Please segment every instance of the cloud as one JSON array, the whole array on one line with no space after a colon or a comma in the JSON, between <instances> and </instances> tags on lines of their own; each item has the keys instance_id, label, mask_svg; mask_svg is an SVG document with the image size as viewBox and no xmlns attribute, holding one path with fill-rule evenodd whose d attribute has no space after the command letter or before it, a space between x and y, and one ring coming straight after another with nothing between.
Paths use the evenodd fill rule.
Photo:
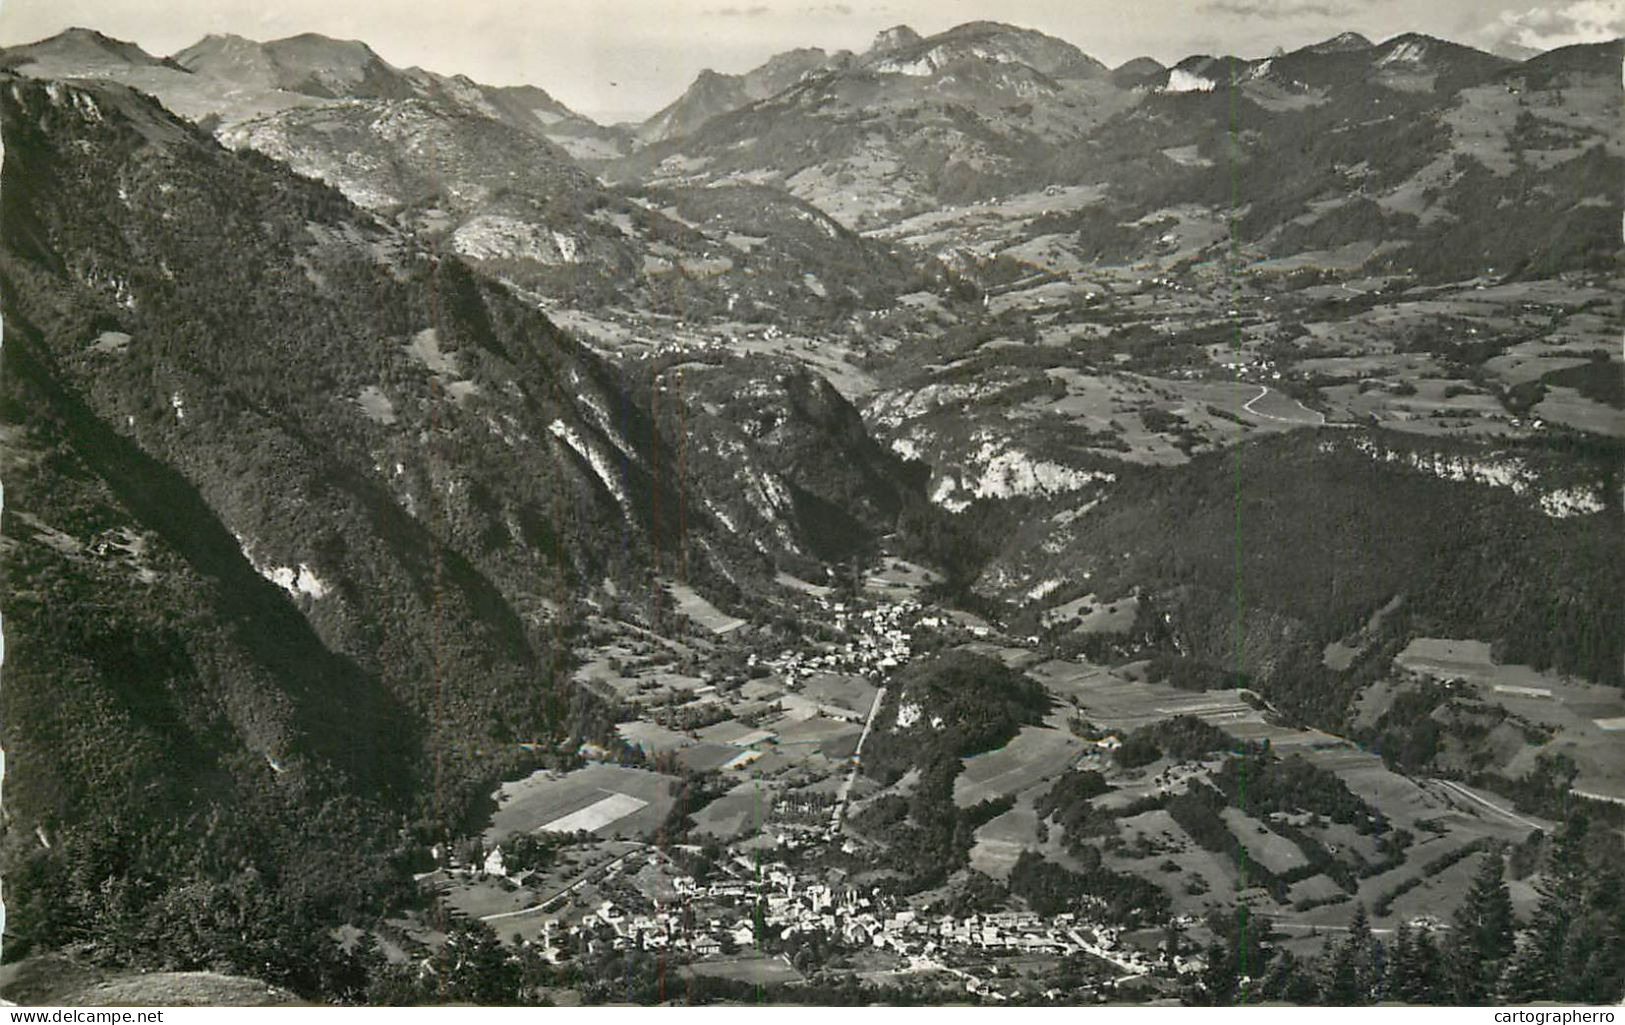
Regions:
<instances>
[{"instance_id":1,"label":"cloud","mask_svg":"<svg viewBox=\"0 0 1625 1025\"><path fill-rule=\"evenodd\" d=\"M855 13L854 9L850 4L837 2L801 8L803 13L821 15L847 17Z\"/></svg>"},{"instance_id":2,"label":"cloud","mask_svg":"<svg viewBox=\"0 0 1625 1025\"><path fill-rule=\"evenodd\" d=\"M1366 4L1328 0L1210 0L1202 5L1203 11L1239 18L1257 18L1269 20L1283 20L1306 17L1321 17L1342 18L1354 13Z\"/></svg>"},{"instance_id":3,"label":"cloud","mask_svg":"<svg viewBox=\"0 0 1625 1025\"><path fill-rule=\"evenodd\" d=\"M1625 0L1571 0L1567 2L1531 8L1525 11L1507 11L1485 31L1485 36L1494 42L1541 50L1580 43L1601 42L1625 35Z\"/></svg>"},{"instance_id":4,"label":"cloud","mask_svg":"<svg viewBox=\"0 0 1625 1025\"><path fill-rule=\"evenodd\" d=\"M758 17L768 14L770 9L766 6L760 4L747 7L740 7L731 5L713 9L708 9L703 12L706 16L719 17L736 17L751 18Z\"/></svg>"}]
</instances>

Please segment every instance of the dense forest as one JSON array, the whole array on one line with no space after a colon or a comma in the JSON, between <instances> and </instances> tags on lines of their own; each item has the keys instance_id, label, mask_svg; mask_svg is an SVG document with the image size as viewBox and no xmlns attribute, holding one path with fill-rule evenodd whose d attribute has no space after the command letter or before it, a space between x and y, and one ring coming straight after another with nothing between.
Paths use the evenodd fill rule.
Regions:
<instances>
[{"instance_id":1,"label":"dense forest","mask_svg":"<svg viewBox=\"0 0 1625 1025\"><path fill-rule=\"evenodd\" d=\"M1242 673L1275 705L1300 720L1341 728L1349 700L1410 636L1492 638L1498 658L1617 685L1625 683L1625 638L1609 625L1625 620L1625 583L1609 569L1625 558L1625 532L1617 499L1618 447L1605 444L1559 450L1538 442L1491 453L1470 442L1445 445L1439 459L1517 459L1555 475L1550 486L1599 482L1609 504L1600 514L1553 520L1530 498L1507 489L1452 482L1369 457L1354 437L1324 438L1302 433L1269 438L1226 452L1198 456L1189 465L1128 473L1068 546L1068 563L1093 574L1092 585L1103 596L1138 591L1172 618L1160 644L1200 663ZM1404 599L1392 615L1384 615L1362 658L1342 672L1322 664L1324 645L1352 635L1397 595ZM1380 435L1379 444L1403 453L1411 442Z\"/></svg>"}]
</instances>

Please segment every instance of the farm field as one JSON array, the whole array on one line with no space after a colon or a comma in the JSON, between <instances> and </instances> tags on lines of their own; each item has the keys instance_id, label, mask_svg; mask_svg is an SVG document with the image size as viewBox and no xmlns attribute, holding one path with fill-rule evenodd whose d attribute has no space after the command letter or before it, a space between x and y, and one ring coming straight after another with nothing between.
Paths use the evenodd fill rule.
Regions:
<instances>
[{"instance_id":1,"label":"farm field","mask_svg":"<svg viewBox=\"0 0 1625 1025\"><path fill-rule=\"evenodd\" d=\"M745 621L723 613L702 596L685 584L670 582L664 585L675 601L677 611L713 634L726 634L745 625Z\"/></svg>"},{"instance_id":2,"label":"farm field","mask_svg":"<svg viewBox=\"0 0 1625 1025\"><path fill-rule=\"evenodd\" d=\"M827 673L820 673L808 677L802 684L799 693L804 697L822 704L849 711L861 718L867 716L878 688L873 684L860 677Z\"/></svg>"},{"instance_id":3,"label":"farm field","mask_svg":"<svg viewBox=\"0 0 1625 1025\"><path fill-rule=\"evenodd\" d=\"M725 840L732 840L757 832L767 822L776 799L777 789L755 780L741 784L693 814L696 829L703 834Z\"/></svg>"},{"instance_id":4,"label":"farm field","mask_svg":"<svg viewBox=\"0 0 1625 1025\"><path fill-rule=\"evenodd\" d=\"M468 918L483 918L490 915L511 913L537 904L541 894L527 887L517 886L504 878L488 878L479 880L457 881L440 888L447 907Z\"/></svg>"},{"instance_id":5,"label":"farm field","mask_svg":"<svg viewBox=\"0 0 1625 1025\"><path fill-rule=\"evenodd\" d=\"M1260 714L1241 700L1235 690L1184 691L1164 685L1141 682L1128 678L1124 669L1114 669L1078 662L1052 660L1033 667L1028 672L1065 702L1075 704L1086 718L1100 725L1124 729L1132 729L1181 714L1196 715L1222 728L1239 721L1262 721Z\"/></svg>"},{"instance_id":6,"label":"farm field","mask_svg":"<svg viewBox=\"0 0 1625 1025\"><path fill-rule=\"evenodd\" d=\"M843 718L839 719L816 715L803 719L786 721L779 729L778 745L781 752L818 752L837 759L849 756L862 730L861 725Z\"/></svg>"},{"instance_id":7,"label":"farm field","mask_svg":"<svg viewBox=\"0 0 1625 1025\"><path fill-rule=\"evenodd\" d=\"M782 571L777 571L775 578L775 582L785 587L813 597L826 597L832 593L832 589L827 586L815 584L801 579Z\"/></svg>"},{"instance_id":8,"label":"farm field","mask_svg":"<svg viewBox=\"0 0 1625 1025\"><path fill-rule=\"evenodd\" d=\"M1136 841L1143 839L1150 852L1140 857L1133 854L1134 844L1113 851L1103 852L1108 865L1116 870L1155 880L1168 894L1176 914L1200 914L1212 905L1234 900L1239 875L1233 862L1193 843L1165 810L1155 810L1121 820L1121 835Z\"/></svg>"},{"instance_id":9,"label":"farm field","mask_svg":"<svg viewBox=\"0 0 1625 1025\"><path fill-rule=\"evenodd\" d=\"M1040 618L1045 627L1072 623L1072 632L1089 633L1127 632L1133 626L1139 607L1139 599L1132 595L1110 602L1100 602L1093 593L1046 610Z\"/></svg>"},{"instance_id":10,"label":"farm field","mask_svg":"<svg viewBox=\"0 0 1625 1025\"><path fill-rule=\"evenodd\" d=\"M1257 417L1281 423L1315 426L1325 423L1325 419L1322 415L1305 407L1298 401L1276 390L1260 384L1258 396L1243 404L1243 410Z\"/></svg>"},{"instance_id":11,"label":"farm field","mask_svg":"<svg viewBox=\"0 0 1625 1025\"><path fill-rule=\"evenodd\" d=\"M1625 738L1619 733L1619 720L1625 717L1625 699L1617 690L1540 671L1528 666L1494 663L1487 644L1481 641L1420 638L1411 641L1396 658L1397 665L1411 673L1443 680L1466 680L1479 700L1501 706L1523 720L1550 732L1550 738L1542 743L1523 743L1500 770L1513 778L1532 770L1542 755L1563 754L1573 760L1579 771L1574 784L1577 790L1608 798L1625 798ZM1362 707L1362 713L1369 716L1377 709Z\"/></svg>"},{"instance_id":12,"label":"farm field","mask_svg":"<svg viewBox=\"0 0 1625 1025\"><path fill-rule=\"evenodd\" d=\"M968 807L987 799L1019 791L1057 777L1075 762L1085 748L1084 742L1066 731L1044 727L1024 726L1018 735L1002 748L963 759L964 770L955 778L954 801L958 807Z\"/></svg>"},{"instance_id":13,"label":"farm field","mask_svg":"<svg viewBox=\"0 0 1625 1025\"><path fill-rule=\"evenodd\" d=\"M1533 414L1548 421L1583 431L1615 437L1625 437L1625 411L1587 398L1573 388L1551 385L1545 398L1533 408Z\"/></svg>"},{"instance_id":14,"label":"farm field","mask_svg":"<svg viewBox=\"0 0 1625 1025\"><path fill-rule=\"evenodd\" d=\"M686 771L697 773L704 773L717 770L739 757L741 749L731 745L707 742L702 742L686 748L678 754L678 761Z\"/></svg>"},{"instance_id":15,"label":"farm field","mask_svg":"<svg viewBox=\"0 0 1625 1025\"><path fill-rule=\"evenodd\" d=\"M747 747L771 739L774 734L770 731L751 726L732 719L728 719L703 728L697 732L698 738L708 743Z\"/></svg>"},{"instance_id":16,"label":"farm field","mask_svg":"<svg viewBox=\"0 0 1625 1025\"><path fill-rule=\"evenodd\" d=\"M782 957L742 957L693 962L683 970L698 975L762 985L779 985L803 981L803 976Z\"/></svg>"},{"instance_id":17,"label":"farm field","mask_svg":"<svg viewBox=\"0 0 1625 1025\"><path fill-rule=\"evenodd\" d=\"M864 579L864 590L896 600L916 597L921 589L941 581L940 574L914 563L902 559L890 558L879 569L866 575Z\"/></svg>"},{"instance_id":18,"label":"farm field","mask_svg":"<svg viewBox=\"0 0 1625 1025\"><path fill-rule=\"evenodd\" d=\"M696 742L693 738L655 723L644 720L635 720L618 724L616 728L619 735L629 743L639 747L650 755L666 753L693 746Z\"/></svg>"},{"instance_id":19,"label":"farm field","mask_svg":"<svg viewBox=\"0 0 1625 1025\"><path fill-rule=\"evenodd\" d=\"M1246 851L1249 859L1277 875L1308 865L1308 860L1296 844L1274 832L1257 819L1234 807L1225 807L1220 814L1232 834Z\"/></svg>"},{"instance_id":20,"label":"farm field","mask_svg":"<svg viewBox=\"0 0 1625 1025\"><path fill-rule=\"evenodd\" d=\"M651 834L672 810L675 778L639 769L597 763L560 776L542 770L524 779L503 784L494 795L499 805L484 835L490 843L515 832L587 830L601 836L638 837Z\"/></svg>"},{"instance_id":21,"label":"farm field","mask_svg":"<svg viewBox=\"0 0 1625 1025\"><path fill-rule=\"evenodd\" d=\"M968 860L971 867L995 879L1007 879L1022 850L1037 847L1037 828L1039 820L1033 802L1049 788L1047 784L1030 789L1019 796L1014 807L990 820L976 831Z\"/></svg>"}]
</instances>

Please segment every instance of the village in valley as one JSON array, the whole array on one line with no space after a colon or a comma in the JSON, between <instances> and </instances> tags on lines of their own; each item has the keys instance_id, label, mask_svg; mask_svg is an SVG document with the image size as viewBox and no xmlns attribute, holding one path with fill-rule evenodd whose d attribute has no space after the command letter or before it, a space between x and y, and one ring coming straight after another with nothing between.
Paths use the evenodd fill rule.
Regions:
<instances>
[{"instance_id":1,"label":"village in valley","mask_svg":"<svg viewBox=\"0 0 1625 1025\"><path fill-rule=\"evenodd\" d=\"M1617 1002L1625 991L1625 389L1619 191L1621 37L1502 54L1416 31L1396 4L1385 39L1346 30L1211 37L1248 52L1100 60L1044 29L992 20L878 28L866 50L793 48L740 75L710 71L639 123L596 123L533 85L480 85L464 67L405 67L321 22L266 42L214 32L170 56L81 25L0 46L6 374L0 374L6 588L4 920L6 1002L63 1006L209 1000L391 1005L1481 1005ZM493 23L571 47L565 3L507 6Z\"/></svg>"},{"instance_id":2,"label":"village in valley","mask_svg":"<svg viewBox=\"0 0 1625 1025\"><path fill-rule=\"evenodd\" d=\"M781 575L785 603L805 627L800 645L720 612L689 589L667 584L676 626L664 638L600 617L594 648L582 651L577 679L617 709L613 733L578 750L572 770L544 769L500 787L486 831L434 848L434 866L417 878L442 915L488 925L498 938L565 971L636 951L681 974L786 989L848 976L872 987L922 986L942 999L1027 1002L1177 998L1207 966L1214 910L1239 901L1288 947L1312 954L1328 935L1340 935L1355 904L1380 910L1378 928L1448 929L1439 899L1460 889L1480 850L1522 841L1541 824L1460 783L1407 779L1344 738L1285 724L1251 691L1184 691L1148 679L1143 663L1109 667L1050 655L1039 635L1014 637L974 614L940 609L921 597L934 573L887 555L843 591ZM918 769L887 785L863 770L871 735L946 725L908 692L886 700L903 669L949 651L1002 662L1043 683L1050 711L996 749L962 759L952 800L972 828L963 864L923 889L893 862L883 808L919 787ZM1398 831L1397 847L1334 807L1221 812L1231 853L1164 811L1171 801L1214 783L1230 754L1285 751L1312 764L1326 786ZM1037 889L1010 881L1044 859L1072 873L1090 866L1155 877L1170 899L1143 912L1086 892L1049 905ZM1123 758L1142 736L1161 736L1172 723L1205 723L1223 732L1228 749ZM397 963L425 956L445 936L419 911L390 920L380 946ZM1048 628L1119 630L1133 598L1114 603L1066 602L1047 618ZM1073 779L1109 780L1089 805L1114 824L1085 842L1066 836L1081 820L1056 800ZM1513 889L1520 904L1534 899L1527 884Z\"/></svg>"},{"instance_id":3,"label":"village in valley","mask_svg":"<svg viewBox=\"0 0 1625 1025\"><path fill-rule=\"evenodd\" d=\"M451 907L478 918L511 944L535 946L554 965L608 950L653 951L694 972L755 983L793 984L835 960L822 955L815 967L796 950L837 951L867 980L923 978L966 999L1065 999L1076 995L1042 983L1044 971L1072 958L1092 964L1091 978L1102 984L1173 978L1202 968L1193 946L1170 950L1166 940L1197 921L1180 919L1129 942L1122 925L1081 911L1042 915L1017 904L990 910L950 910L942 892L901 895L860 867L883 844L847 824L849 806L877 796L874 782L860 775L862 747L886 696L885 679L911 659L916 642L1022 655L979 616L937 609L917 597L936 575L902 560L885 558L860 593L836 597L833 589L783 578L805 609L820 616L841 640L746 654L744 679L699 678L691 689L666 674L690 711L714 707L717 723L678 736L677 747L660 747L662 728L646 717L617 725L676 770L701 764L727 791L707 807L729 806L722 816L700 813L686 843L661 843L661 828L632 835L624 810L642 810L616 792L536 827L536 832L435 847L436 869L418 877ZM724 644L742 627L687 592L698 649ZM672 693L643 690L639 674L616 681L646 715L670 707ZM1097 762L1119 743L1113 735L1078 746L1050 768ZM740 753L722 762L702 751L719 726L743 721L763 728L736 729L724 746ZM583 751L597 761L577 773L607 769L612 752L594 747ZM572 775L542 771L525 783L564 786ZM523 907L479 914L502 893ZM904 703L896 722L906 729L921 711ZM646 770L616 765L618 774L654 775ZM548 816L565 806L544 798ZM522 792L505 785L497 799ZM533 868L538 848L551 852ZM590 810L603 806L601 825Z\"/></svg>"}]
</instances>

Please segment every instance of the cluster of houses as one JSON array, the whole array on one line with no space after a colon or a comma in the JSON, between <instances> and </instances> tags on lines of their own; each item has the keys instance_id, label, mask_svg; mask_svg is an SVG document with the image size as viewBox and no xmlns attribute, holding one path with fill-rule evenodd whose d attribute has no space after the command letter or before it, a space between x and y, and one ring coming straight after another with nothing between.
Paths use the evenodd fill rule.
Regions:
<instances>
[{"instance_id":1,"label":"cluster of houses","mask_svg":"<svg viewBox=\"0 0 1625 1025\"><path fill-rule=\"evenodd\" d=\"M962 964L980 954L991 956L1088 953L1113 964L1127 976L1146 975L1160 964L1155 958L1122 944L1117 928L1067 913L1051 916L1016 910L959 915L929 914L874 890L817 879L802 879L784 863L760 864L741 854L721 866L727 874L705 884L684 873L673 876L675 899L668 904L629 897L603 901L571 928L549 923L541 941L552 958L563 948L608 943L614 948L682 951L698 958L755 948L764 935L786 940L800 933L819 934L845 947L886 949L915 966L951 971L950 963Z\"/></svg>"},{"instance_id":2,"label":"cluster of houses","mask_svg":"<svg viewBox=\"0 0 1625 1025\"><path fill-rule=\"evenodd\" d=\"M997 998L998 982L981 970L999 956L1091 954L1119 967L1125 977L1149 974L1160 962L1121 943L1116 928L1092 921L1087 913L1049 916L1014 910L956 915L929 912L872 888L852 885L841 875L802 877L787 864L734 852L719 861L719 872L702 882L653 847L617 858L593 876L601 882L637 871L640 865L660 862L672 891L670 900L655 899L633 886L603 887L584 915L580 904L564 915L565 897L579 882L532 909L548 917L536 942L550 959L599 948L661 950L699 960L738 952L765 953L802 934L852 950L885 950L918 971L939 971L962 979L968 992ZM811 651L787 650L764 659L752 654L748 661L776 672L792 684L829 672L880 680L911 657L915 629L951 630L963 626L913 600L847 601L827 597L816 599L842 640ZM802 833L830 840L835 832L785 823L778 831L775 846L782 852L802 846ZM488 875L521 878L501 849L493 849L474 863ZM868 712L820 706L820 711L863 720Z\"/></svg>"},{"instance_id":3,"label":"cluster of houses","mask_svg":"<svg viewBox=\"0 0 1625 1025\"><path fill-rule=\"evenodd\" d=\"M761 663L783 675L786 682L792 684L810 674L822 672L843 672L878 679L907 662L912 654L912 630L913 626L940 627L944 623L937 617L921 618L922 604L912 599L860 606L819 598L816 603L830 614L834 627L846 634L846 641L817 654L789 649Z\"/></svg>"}]
</instances>

